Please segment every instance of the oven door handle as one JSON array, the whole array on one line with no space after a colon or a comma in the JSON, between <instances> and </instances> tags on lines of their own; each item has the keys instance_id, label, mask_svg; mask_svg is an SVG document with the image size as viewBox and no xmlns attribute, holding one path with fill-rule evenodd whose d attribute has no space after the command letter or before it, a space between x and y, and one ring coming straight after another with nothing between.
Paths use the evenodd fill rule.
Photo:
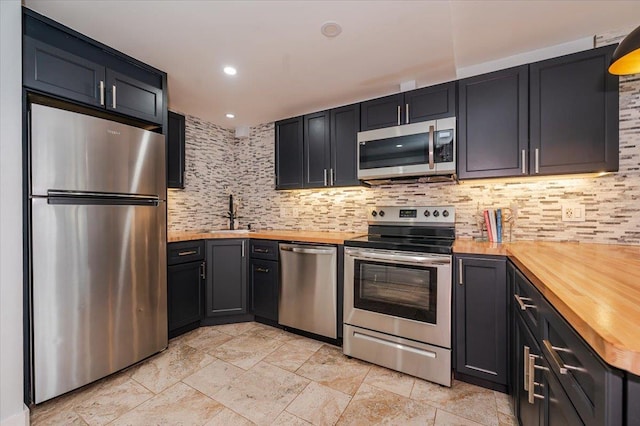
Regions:
<instances>
[{"instance_id":1,"label":"oven door handle","mask_svg":"<svg viewBox=\"0 0 640 426\"><path fill-rule=\"evenodd\" d=\"M450 260L446 259L435 259L428 257L393 254L386 254L355 252L351 251L350 254L355 258L362 260L383 260L395 262L404 262L417 263L423 265L433 265L435 266L450 265Z\"/></svg>"}]
</instances>

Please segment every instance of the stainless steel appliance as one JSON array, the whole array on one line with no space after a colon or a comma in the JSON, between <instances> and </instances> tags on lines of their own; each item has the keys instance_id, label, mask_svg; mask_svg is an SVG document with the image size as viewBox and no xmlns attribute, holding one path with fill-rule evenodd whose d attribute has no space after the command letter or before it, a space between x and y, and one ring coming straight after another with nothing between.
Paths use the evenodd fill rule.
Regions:
<instances>
[{"instance_id":1,"label":"stainless steel appliance","mask_svg":"<svg viewBox=\"0 0 640 426\"><path fill-rule=\"evenodd\" d=\"M113 373L167 347L166 252L166 210L165 139L163 135L103 119L32 103L30 113L30 259L31 349L33 402L39 403Z\"/></svg>"},{"instance_id":2,"label":"stainless steel appliance","mask_svg":"<svg viewBox=\"0 0 640 426\"><path fill-rule=\"evenodd\" d=\"M456 173L456 152L455 148L456 120L455 116L443 119L403 125L361 132L357 135L358 147L358 179L367 181L379 179L435 175L451 175Z\"/></svg>"},{"instance_id":3,"label":"stainless steel appliance","mask_svg":"<svg viewBox=\"0 0 640 426\"><path fill-rule=\"evenodd\" d=\"M297 244L287 244L281 243L279 247L280 255L280 290L278 314L278 320L279 324L330 338L337 339L337 250L336 246Z\"/></svg>"},{"instance_id":4,"label":"stainless steel appliance","mask_svg":"<svg viewBox=\"0 0 640 426\"><path fill-rule=\"evenodd\" d=\"M447 386L451 386L451 341L452 247L454 239L455 209L447 207L376 207L371 213L369 220L369 235L345 241L344 284L344 338L343 353L358 358Z\"/></svg>"}]
</instances>

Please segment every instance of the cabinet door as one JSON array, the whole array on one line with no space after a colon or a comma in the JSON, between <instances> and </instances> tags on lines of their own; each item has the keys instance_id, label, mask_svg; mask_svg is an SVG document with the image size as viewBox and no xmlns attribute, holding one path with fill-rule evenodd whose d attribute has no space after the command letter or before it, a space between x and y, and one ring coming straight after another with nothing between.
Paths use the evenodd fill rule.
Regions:
<instances>
[{"instance_id":1,"label":"cabinet door","mask_svg":"<svg viewBox=\"0 0 640 426\"><path fill-rule=\"evenodd\" d=\"M192 323L200 321L202 316L202 274L204 274L204 262L192 262L183 264L170 266L168 268L168 321L170 334L177 329Z\"/></svg>"},{"instance_id":2,"label":"cabinet door","mask_svg":"<svg viewBox=\"0 0 640 426\"><path fill-rule=\"evenodd\" d=\"M404 124L426 121L455 116L455 81L410 91L404 93Z\"/></svg>"},{"instance_id":3,"label":"cabinet door","mask_svg":"<svg viewBox=\"0 0 640 426\"><path fill-rule=\"evenodd\" d=\"M512 176L527 174L528 142L528 65L517 67L460 80L458 104L459 109L458 126L458 174L461 179Z\"/></svg>"},{"instance_id":4,"label":"cabinet door","mask_svg":"<svg viewBox=\"0 0 640 426\"><path fill-rule=\"evenodd\" d=\"M276 169L276 189L298 189L303 187L303 117L298 117L280 121L275 123L276 157L275 161Z\"/></svg>"},{"instance_id":5,"label":"cabinet door","mask_svg":"<svg viewBox=\"0 0 640 426\"><path fill-rule=\"evenodd\" d=\"M550 174L618 171L618 132L619 100L618 77L607 72L615 45L591 50L535 63L530 65L530 95L531 107L530 122L531 174Z\"/></svg>"},{"instance_id":6,"label":"cabinet door","mask_svg":"<svg viewBox=\"0 0 640 426\"><path fill-rule=\"evenodd\" d=\"M456 319L456 372L501 385L506 389L508 372L507 307L506 259L500 258L456 256L458 275L455 286Z\"/></svg>"},{"instance_id":7,"label":"cabinet door","mask_svg":"<svg viewBox=\"0 0 640 426\"><path fill-rule=\"evenodd\" d=\"M512 361L516 366L516 374L513 380L514 385L515 405L515 412L521 426L537 426L543 424L544 406L544 400L535 397L532 403L529 402L529 359L528 354L540 357L541 353L533 337L514 306L514 337L515 357ZM543 376L540 370L534 369L534 383L543 383ZM534 391L539 394L542 394L542 387L534 384Z\"/></svg>"},{"instance_id":8,"label":"cabinet door","mask_svg":"<svg viewBox=\"0 0 640 426\"><path fill-rule=\"evenodd\" d=\"M163 95L161 89L153 86L107 68L106 73L106 103L107 109L154 123L162 123L163 119Z\"/></svg>"},{"instance_id":9,"label":"cabinet door","mask_svg":"<svg viewBox=\"0 0 640 426\"><path fill-rule=\"evenodd\" d=\"M247 240L213 240L207 241L206 254L207 273L206 298L206 316L219 316L241 314L246 313L247 309L246 303L247 299L246 293L247 285L247 266L245 245Z\"/></svg>"},{"instance_id":10,"label":"cabinet door","mask_svg":"<svg viewBox=\"0 0 640 426\"><path fill-rule=\"evenodd\" d=\"M167 141L168 145L167 154L167 162L168 166L167 173L168 188L184 188L185 152L185 116L169 111L168 116L168 134Z\"/></svg>"},{"instance_id":11,"label":"cabinet door","mask_svg":"<svg viewBox=\"0 0 640 426\"><path fill-rule=\"evenodd\" d=\"M360 104L355 104L331 110L331 168L330 180L333 186L350 186L359 185L360 183L357 177L357 166L358 162L357 153L357 136L360 126Z\"/></svg>"},{"instance_id":12,"label":"cabinet door","mask_svg":"<svg viewBox=\"0 0 640 426\"><path fill-rule=\"evenodd\" d=\"M361 131L371 130L381 128L399 125L404 122L403 107L404 95L402 93L398 94L363 102L361 104Z\"/></svg>"},{"instance_id":13,"label":"cabinet door","mask_svg":"<svg viewBox=\"0 0 640 426\"><path fill-rule=\"evenodd\" d=\"M250 263L250 280L251 292L252 310L254 315L274 321L278 321L278 262L252 259Z\"/></svg>"},{"instance_id":14,"label":"cabinet door","mask_svg":"<svg viewBox=\"0 0 640 426\"><path fill-rule=\"evenodd\" d=\"M324 111L304 116L304 135L303 139L304 143L304 176L303 187L307 188L320 187L324 187L329 185L330 160L330 116L329 111Z\"/></svg>"},{"instance_id":15,"label":"cabinet door","mask_svg":"<svg viewBox=\"0 0 640 426\"><path fill-rule=\"evenodd\" d=\"M105 100L100 83L105 84L105 67L78 56L29 37L24 37L23 54L23 84L28 87L76 101L96 106L104 106Z\"/></svg>"}]
</instances>

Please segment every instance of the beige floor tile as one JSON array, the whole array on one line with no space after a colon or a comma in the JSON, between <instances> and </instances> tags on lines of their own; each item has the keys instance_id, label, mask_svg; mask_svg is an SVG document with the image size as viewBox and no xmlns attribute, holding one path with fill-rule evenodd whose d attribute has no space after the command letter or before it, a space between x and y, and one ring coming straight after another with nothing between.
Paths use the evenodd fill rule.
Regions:
<instances>
[{"instance_id":1,"label":"beige floor tile","mask_svg":"<svg viewBox=\"0 0 640 426\"><path fill-rule=\"evenodd\" d=\"M203 426L251 426L256 424L252 422L240 415L225 407L224 409Z\"/></svg>"},{"instance_id":2,"label":"beige floor tile","mask_svg":"<svg viewBox=\"0 0 640 426\"><path fill-rule=\"evenodd\" d=\"M112 425L124 425L128 426L145 425L203 425L224 409L222 405L183 383L177 383L114 421Z\"/></svg>"},{"instance_id":3,"label":"beige floor tile","mask_svg":"<svg viewBox=\"0 0 640 426\"><path fill-rule=\"evenodd\" d=\"M295 345L290 342L284 344L263 359L267 362L289 371L294 372L312 356L316 351L301 346Z\"/></svg>"},{"instance_id":4,"label":"beige floor tile","mask_svg":"<svg viewBox=\"0 0 640 426\"><path fill-rule=\"evenodd\" d=\"M214 361L214 358L188 345L180 344L170 345L168 349L150 359L138 366L132 372L131 377L144 386L155 393L159 393L184 378Z\"/></svg>"},{"instance_id":5,"label":"beige floor tile","mask_svg":"<svg viewBox=\"0 0 640 426\"><path fill-rule=\"evenodd\" d=\"M81 426L86 426L87 424L77 413L70 408L62 408L58 407L52 412L45 416L39 415L30 415L30 424L36 426L56 426L60 425Z\"/></svg>"},{"instance_id":6,"label":"beige floor tile","mask_svg":"<svg viewBox=\"0 0 640 426\"><path fill-rule=\"evenodd\" d=\"M117 374L89 389L85 393L85 398L74 406L74 411L80 415L88 424L95 425L105 425L146 401L154 396L153 393L127 375L123 374Z\"/></svg>"},{"instance_id":7,"label":"beige floor tile","mask_svg":"<svg viewBox=\"0 0 640 426\"><path fill-rule=\"evenodd\" d=\"M272 425L285 426L307 426L312 424L296 416L285 411L283 411L275 420Z\"/></svg>"},{"instance_id":8,"label":"beige floor tile","mask_svg":"<svg viewBox=\"0 0 640 426\"><path fill-rule=\"evenodd\" d=\"M268 338L285 342L296 340L299 336L281 329L258 323L256 327L245 333L248 334L257 334Z\"/></svg>"},{"instance_id":9,"label":"beige floor tile","mask_svg":"<svg viewBox=\"0 0 640 426\"><path fill-rule=\"evenodd\" d=\"M507 414L499 412L498 411L498 416L499 426L518 426L518 422L515 416L511 414Z\"/></svg>"},{"instance_id":10,"label":"beige floor tile","mask_svg":"<svg viewBox=\"0 0 640 426\"><path fill-rule=\"evenodd\" d=\"M288 343L293 345L316 351L322 347L325 343L305 337L301 336L296 336L296 338Z\"/></svg>"},{"instance_id":11,"label":"beige floor tile","mask_svg":"<svg viewBox=\"0 0 640 426\"><path fill-rule=\"evenodd\" d=\"M229 384L245 371L240 368L221 360L217 360L201 369L181 381L210 397L221 389Z\"/></svg>"},{"instance_id":12,"label":"beige floor tile","mask_svg":"<svg viewBox=\"0 0 640 426\"><path fill-rule=\"evenodd\" d=\"M496 400L497 412L509 415L513 415L513 410L512 406L511 397L508 395L500 392L494 391L494 395Z\"/></svg>"},{"instance_id":13,"label":"beige floor tile","mask_svg":"<svg viewBox=\"0 0 640 426\"><path fill-rule=\"evenodd\" d=\"M347 358L339 349L324 344L320 349L309 358L296 372L298 374L332 388L351 395L355 394L358 388L369 371L370 365L359 360Z\"/></svg>"},{"instance_id":14,"label":"beige floor tile","mask_svg":"<svg viewBox=\"0 0 640 426\"><path fill-rule=\"evenodd\" d=\"M448 412L438 408L436 415L435 422L435 426L482 426L482 424L460 417Z\"/></svg>"},{"instance_id":15,"label":"beige floor tile","mask_svg":"<svg viewBox=\"0 0 640 426\"><path fill-rule=\"evenodd\" d=\"M409 398L415 381L413 377L379 366L372 366L369 372L365 378L364 382L370 385L393 392Z\"/></svg>"},{"instance_id":16,"label":"beige floor tile","mask_svg":"<svg viewBox=\"0 0 640 426\"><path fill-rule=\"evenodd\" d=\"M102 380L95 383L42 403L37 405L30 410L30 420L31 424L86 424L72 408L86 399L86 392L93 387L98 385ZM68 422L63 420L68 418Z\"/></svg>"},{"instance_id":17,"label":"beige floor tile","mask_svg":"<svg viewBox=\"0 0 640 426\"><path fill-rule=\"evenodd\" d=\"M233 336L219 331L214 327L201 327L191 332L180 341L182 344L186 344L197 349L208 353L214 350L219 346L232 339Z\"/></svg>"},{"instance_id":18,"label":"beige floor tile","mask_svg":"<svg viewBox=\"0 0 640 426\"><path fill-rule=\"evenodd\" d=\"M498 426L498 421L496 402L493 391L459 381L453 381L451 389L437 384L416 379L410 398L426 402L436 407L465 418L489 426Z\"/></svg>"},{"instance_id":19,"label":"beige floor tile","mask_svg":"<svg viewBox=\"0 0 640 426\"><path fill-rule=\"evenodd\" d=\"M271 424L276 418L307 385L309 381L292 373L264 362L260 362L214 395L216 400L257 424Z\"/></svg>"},{"instance_id":20,"label":"beige floor tile","mask_svg":"<svg viewBox=\"0 0 640 426\"><path fill-rule=\"evenodd\" d=\"M234 336L238 336L244 333L257 327L261 326L261 324L253 322L245 322L243 323L239 323L227 324L215 326L215 330L220 332Z\"/></svg>"},{"instance_id":21,"label":"beige floor tile","mask_svg":"<svg viewBox=\"0 0 640 426\"><path fill-rule=\"evenodd\" d=\"M337 425L370 425L374 424L391 425L433 425L437 409L420 401L410 399L388 391L371 386L367 384L362 384L339 420Z\"/></svg>"},{"instance_id":22,"label":"beige floor tile","mask_svg":"<svg viewBox=\"0 0 640 426\"><path fill-rule=\"evenodd\" d=\"M311 382L304 390L285 410L315 425L334 425L351 400L350 396L341 392L315 382Z\"/></svg>"},{"instance_id":23,"label":"beige floor tile","mask_svg":"<svg viewBox=\"0 0 640 426\"><path fill-rule=\"evenodd\" d=\"M248 333L236 337L221 345L210 353L212 355L246 370L252 367L279 347L283 345L282 341L272 339L258 334Z\"/></svg>"}]
</instances>

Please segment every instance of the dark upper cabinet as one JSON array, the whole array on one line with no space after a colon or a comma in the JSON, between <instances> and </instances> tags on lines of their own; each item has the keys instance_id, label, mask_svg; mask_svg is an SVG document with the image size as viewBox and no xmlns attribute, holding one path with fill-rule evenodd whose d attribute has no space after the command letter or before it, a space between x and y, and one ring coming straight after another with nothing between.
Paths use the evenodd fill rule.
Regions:
<instances>
[{"instance_id":1,"label":"dark upper cabinet","mask_svg":"<svg viewBox=\"0 0 640 426\"><path fill-rule=\"evenodd\" d=\"M454 288L455 306L455 365L456 377L466 380L462 375L484 381L484 385L506 392L508 380L508 344L507 321L508 316L507 303L506 258L500 257L476 256L455 256L454 260L457 266Z\"/></svg>"},{"instance_id":2,"label":"dark upper cabinet","mask_svg":"<svg viewBox=\"0 0 640 426\"><path fill-rule=\"evenodd\" d=\"M23 8L23 85L28 88L94 108L112 111L127 117L161 125L164 121L165 105L166 74L140 62L28 9Z\"/></svg>"},{"instance_id":3,"label":"dark upper cabinet","mask_svg":"<svg viewBox=\"0 0 640 426\"><path fill-rule=\"evenodd\" d=\"M304 176L303 187L308 188L329 186L330 180L330 168L329 166L331 157L330 152L330 117L329 110L312 114L305 115L303 121L304 134L303 139L304 165Z\"/></svg>"},{"instance_id":4,"label":"dark upper cabinet","mask_svg":"<svg viewBox=\"0 0 640 426\"><path fill-rule=\"evenodd\" d=\"M458 162L457 167L459 179L510 176L528 174L527 160L529 156L528 139L528 65L521 66L465 79L458 81Z\"/></svg>"},{"instance_id":5,"label":"dark upper cabinet","mask_svg":"<svg viewBox=\"0 0 640 426\"><path fill-rule=\"evenodd\" d=\"M276 189L297 189L303 187L303 117L297 117L289 119L275 122L276 156L275 164L276 166Z\"/></svg>"},{"instance_id":6,"label":"dark upper cabinet","mask_svg":"<svg viewBox=\"0 0 640 426\"><path fill-rule=\"evenodd\" d=\"M532 153L530 164L531 174L549 174L612 171L618 171L619 144L618 135L619 100L618 77L607 72L615 46L613 45L530 64L530 149Z\"/></svg>"},{"instance_id":7,"label":"dark upper cabinet","mask_svg":"<svg viewBox=\"0 0 640 426\"><path fill-rule=\"evenodd\" d=\"M259 259L251 259L250 264L251 307L253 315L274 321L278 321L278 296L279 298L278 262Z\"/></svg>"},{"instance_id":8,"label":"dark upper cabinet","mask_svg":"<svg viewBox=\"0 0 640 426\"><path fill-rule=\"evenodd\" d=\"M209 317L242 314L247 313L247 262L246 251L247 240L241 239L223 239L219 240L207 240L206 245L206 265L207 269L206 278L205 304L206 308L205 314Z\"/></svg>"},{"instance_id":9,"label":"dark upper cabinet","mask_svg":"<svg viewBox=\"0 0 640 426\"><path fill-rule=\"evenodd\" d=\"M185 154L185 116L169 111L168 116L167 157L167 182L169 188L184 188Z\"/></svg>"},{"instance_id":10,"label":"dark upper cabinet","mask_svg":"<svg viewBox=\"0 0 640 426\"><path fill-rule=\"evenodd\" d=\"M359 185L360 183L357 177L357 136L360 126L360 105L356 104L333 109L330 111L331 133L330 137L331 145L331 181L334 186L350 186Z\"/></svg>"},{"instance_id":11,"label":"dark upper cabinet","mask_svg":"<svg viewBox=\"0 0 640 426\"><path fill-rule=\"evenodd\" d=\"M361 103L361 124L360 129L364 131L442 118L455 115L455 81L414 90L367 101Z\"/></svg>"}]
</instances>

